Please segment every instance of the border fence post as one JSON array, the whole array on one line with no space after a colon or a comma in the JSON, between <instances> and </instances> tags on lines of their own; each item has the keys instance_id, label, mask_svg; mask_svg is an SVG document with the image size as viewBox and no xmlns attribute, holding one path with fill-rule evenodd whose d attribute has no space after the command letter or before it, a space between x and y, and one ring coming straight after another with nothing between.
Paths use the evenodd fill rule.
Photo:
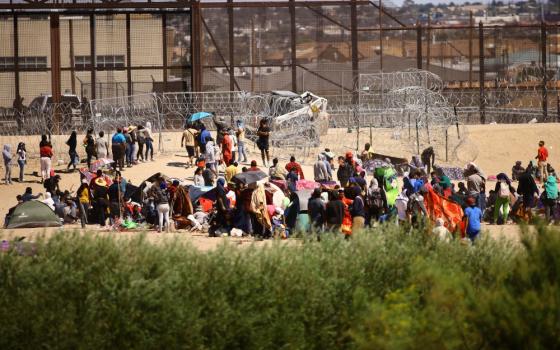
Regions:
<instances>
[{"instance_id":1,"label":"border fence post","mask_svg":"<svg viewBox=\"0 0 560 350\"><path fill-rule=\"evenodd\" d=\"M541 63L542 69L541 67L542 73L542 102L543 122L548 121L548 102L547 79L547 30L545 22L541 22Z\"/></svg>"},{"instance_id":2,"label":"border fence post","mask_svg":"<svg viewBox=\"0 0 560 350\"><path fill-rule=\"evenodd\" d=\"M417 37L417 69L422 69L422 27L421 25L418 21L416 25Z\"/></svg>"},{"instance_id":3,"label":"border fence post","mask_svg":"<svg viewBox=\"0 0 560 350\"><path fill-rule=\"evenodd\" d=\"M485 61L484 46L484 38L483 25L482 20L479 24L479 104L480 124L486 124L485 107L485 69L484 65Z\"/></svg>"}]
</instances>

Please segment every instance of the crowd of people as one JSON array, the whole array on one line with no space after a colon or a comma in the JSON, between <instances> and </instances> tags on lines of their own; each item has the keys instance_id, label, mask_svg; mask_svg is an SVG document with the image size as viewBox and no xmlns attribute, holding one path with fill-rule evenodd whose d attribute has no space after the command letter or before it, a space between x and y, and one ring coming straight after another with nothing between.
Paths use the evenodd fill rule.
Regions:
<instances>
[{"instance_id":1,"label":"crowd of people","mask_svg":"<svg viewBox=\"0 0 560 350\"><path fill-rule=\"evenodd\" d=\"M293 155L284 165L277 157L270 162L270 142L271 128L266 118L260 121L257 128L250 130L260 152L262 170L255 159L248 163L246 139L247 129L243 122L238 120L230 124L214 116L215 134L201 121L187 122L180 141L187 154L187 168L195 167L192 181L167 178L161 174L144 182L138 188L126 181L122 174L123 169L143 161L153 160L153 138L150 124L118 128L109 141L102 130L95 139L93 130L88 130L83 142L89 174L80 172L81 185L75 193L60 190L60 177L52 171L53 146L44 134L39 145L42 183L46 194L34 195L29 187L18 199L18 203L39 198L59 215L63 223L73 223L80 219L103 226L109 225L130 228L145 224L162 231L175 227L207 228L212 235L248 234L260 237L287 237L300 230L320 235L326 232L336 232L348 237L362 229L386 222L415 227L433 227L433 234L448 241L451 237L445 217L430 217L425 198L431 191L461 207L463 216L462 234L474 241L479 234L483 220L493 224L505 224L518 220L530 221L542 210L546 221L553 222L557 217L558 188L556 173L548 162L548 150L541 140L535 159L524 168L519 160L513 167L511 177L504 173L488 178L474 162L467 164L463 172L463 181L453 182L443 168L435 164L436 155L432 146L413 157L399 184L399 170L387 159L377 159L370 144L366 144L362 152L356 154L350 151L338 156L328 148L318 154L313 165L313 179L306 179L302 166ZM27 153L25 144L19 143L14 155L10 145L4 145L3 154L6 184L11 184L11 163L15 158L20 168L19 181L23 181ZM77 133L73 132L67 141L69 160L66 169L73 172L79 163ZM113 158L111 178L100 170L91 171L94 158L104 159ZM244 173L265 174L250 182L238 181ZM497 181L493 189L487 188L488 179Z\"/></svg>"}]
</instances>

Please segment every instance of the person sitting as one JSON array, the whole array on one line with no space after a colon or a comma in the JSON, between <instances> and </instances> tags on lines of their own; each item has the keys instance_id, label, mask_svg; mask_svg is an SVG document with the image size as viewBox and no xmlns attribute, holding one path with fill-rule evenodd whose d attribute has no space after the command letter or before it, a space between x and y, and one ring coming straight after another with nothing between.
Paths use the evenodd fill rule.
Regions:
<instances>
[{"instance_id":1,"label":"person sitting","mask_svg":"<svg viewBox=\"0 0 560 350\"><path fill-rule=\"evenodd\" d=\"M55 209L55 204L53 198L52 200L52 195L50 192L46 192L45 194L45 198L42 202L48 206L49 206L50 209L54 211Z\"/></svg>"},{"instance_id":2,"label":"person sitting","mask_svg":"<svg viewBox=\"0 0 560 350\"><path fill-rule=\"evenodd\" d=\"M233 177L239 172L238 169L238 163L232 159L225 170L225 180L228 185L233 182L232 181Z\"/></svg>"},{"instance_id":3,"label":"person sitting","mask_svg":"<svg viewBox=\"0 0 560 350\"><path fill-rule=\"evenodd\" d=\"M204 178L202 174L203 172L203 168L199 167L195 170L194 177L194 185L197 186L204 186Z\"/></svg>"},{"instance_id":4,"label":"person sitting","mask_svg":"<svg viewBox=\"0 0 560 350\"><path fill-rule=\"evenodd\" d=\"M298 176L300 180L301 180L305 179L303 171L300 164L296 162L296 158L293 156L290 157L290 162L286 164L285 169L289 172L293 169L295 169Z\"/></svg>"},{"instance_id":5,"label":"person sitting","mask_svg":"<svg viewBox=\"0 0 560 350\"><path fill-rule=\"evenodd\" d=\"M204 186L214 186L215 174L215 173L212 168L212 165L207 163L206 166L206 167L202 173L202 176L204 180Z\"/></svg>"},{"instance_id":6,"label":"person sitting","mask_svg":"<svg viewBox=\"0 0 560 350\"><path fill-rule=\"evenodd\" d=\"M285 180L286 178L287 173L285 169L279 166L279 162L278 158L274 158L273 160L273 164L269 169L269 177L272 179L281 180Z\"/></svg>"},{"instance_id":7,"label":"person sitting","mask_svg":"<svg viewBox=\"0 0 560 350\"><path fill-rule=\"evenodd\" d=\"M42 196L42 193L35 195L32 194L32 189L31 187L27 187L24 194L21 197L22 202L26 202L31 200L35 200Z\"/></svg>"},{"instance_id":8,"label":"person sitting","mask_svg":"<svg viewBox=\"0 0 560 350\"><path fill-rule=\"evenodd\" d=\"M432 234L433 234L438 237L438 239L444 242L450 242L452 238L452 237L448 229L444 226L444 222L443 218L437 218L436 220L434 229L432 230Z\"/></svg>"},{"instance_id":9,"label":"person sitting","mask_svg":"<svg viewBox=\"0 0 560 350\"><path fill-rule=\"evenodd\" d=\"M5 217L4 228L7 228L8 225L11 217L16 208L19 204L23 203L22 195L18 195L16 196L17 204L9 209Z\"/></svg>"},{"instance_id":10,"label":"person sitting","mask_svg":"<svg viewBox=\"0 0 560 350\"><path fill-rule=\"evenodd\" d=\"M249 169L247 170L250 171L260 171L260 168L258 168L256 160L252 160L250 165L251 165Z\"/></svg>"},{"instance_id":11,"label":"person sitting","mask_svg":"<svg viewBox=\"0 0 560 350\"><path fill-rule=\"evenodd\" d=\"M525 169L522 165L522 162L520 161L516 161L515 165L512 168L512 181L518 181L522 174L525 173Z\"/></svg>"}]
</instances>

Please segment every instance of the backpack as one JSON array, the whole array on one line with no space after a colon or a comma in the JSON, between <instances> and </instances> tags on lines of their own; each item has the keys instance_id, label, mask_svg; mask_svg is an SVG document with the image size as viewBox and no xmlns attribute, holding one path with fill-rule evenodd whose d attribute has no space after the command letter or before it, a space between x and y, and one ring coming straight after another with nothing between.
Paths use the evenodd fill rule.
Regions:
<instances>
[{"instance_id":1,"label":"backpack","mask_svg":"<svg viewBox=\"0 0 560 350\"><path fill-rule=\"evenodd\" d=\"M373 208L383 208L383 202L381 190L380 188L373 190L369 197L369 206Z\"/></svg>"},{"instance_id":2,"label":"backpack","mask_svg":"<svg viewBox=\"0 0 560 350\"><path fill-rule=\"evenodd\" d=\"M500 181L499 192L498 194L500 198L509 198L510 194L510 192L509 185L504 181Z\"/></svg>"}]
</instances>

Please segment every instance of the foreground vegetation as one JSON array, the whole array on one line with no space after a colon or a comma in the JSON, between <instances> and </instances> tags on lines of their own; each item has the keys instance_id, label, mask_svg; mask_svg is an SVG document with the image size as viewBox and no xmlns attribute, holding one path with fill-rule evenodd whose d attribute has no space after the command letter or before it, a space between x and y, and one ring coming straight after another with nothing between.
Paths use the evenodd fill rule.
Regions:
<instances>
[{"instance_id":1,"label":"foreground vegetation","mask_svg":"<svg viewBox=\"0 0 560 350\"><path fill-rule=\"evenodd\" d=\"M13 252L0 254L0 349L81 348L103 349L240 348L373 348L458 348L462 349L499 348L558 348L560 344L560 291L557 285L560 280L560 233L541 227L530 237L526 234L522 245L513 246L505 242L481 241L475 246L440 243L418 232L408 233L385 227L364 234L349 241L330 239L296 245L274 244L266 248L238 249L225 244L215 251L202 253L184 243L172 242L162 245L151 245L141 238L132 241L67 234L39 242L36 257L20 256Z\"/></svg>"}]
</instances>

